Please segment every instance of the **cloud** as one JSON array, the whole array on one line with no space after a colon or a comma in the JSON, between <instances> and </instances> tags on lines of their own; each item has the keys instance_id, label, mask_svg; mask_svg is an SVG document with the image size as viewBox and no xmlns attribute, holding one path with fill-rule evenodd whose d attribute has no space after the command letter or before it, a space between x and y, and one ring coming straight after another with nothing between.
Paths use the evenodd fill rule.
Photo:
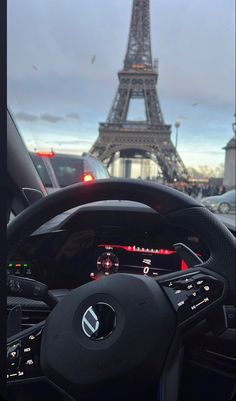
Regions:
<instances>
[{"instance_id":1,"label":"cloud","mask_svg":"<svg viewBox=\"0 0 236 401\"><path fill-rule=\"evenodd\" d=\"M74 119L78 119L79 121L80 117L78 113L70 113L66 115L66 117Z\"/></svg>"},{"instance_id":2,"label":"cloud","mask_svg":"<svg viewBox=\"0 0 236 401\"><path fill-rule=\"evenodd\" d=\"M46 121L52 123L56 123L60 121L63 121L64 119L63 117L59 116L46 113L44 115L43 113L40 117L41 120Z\"/></svg>"},{"instance_id":3,"label":"cloud","mask_svg":"<svg viewBox=\"0 0 236 401\"><path fill-rule=\"evenodd\" d=\"M32 122L37 120L38 118L38 116L36 115L24 112L16 112L18 113L14 113L14 115L17 120L24 121L28 121Z\"/></svg>"},{"instance_id":4,"label":"cloud","mask_svg":"<svg viewBox=\"0 0 236 401\"><path fill-rule=\"evenodd\" d=\"M39 120L46 121L50 123L56 123L64 120L64 118L60 116L47 113L45 113L39 116L34 114L32 114L25 112L18 112L13 114L17 121L26 121L33 122ZM78 118L80 117L78 115L74 114L79 117L76 117Z\"/></svg>"}]
</instances>

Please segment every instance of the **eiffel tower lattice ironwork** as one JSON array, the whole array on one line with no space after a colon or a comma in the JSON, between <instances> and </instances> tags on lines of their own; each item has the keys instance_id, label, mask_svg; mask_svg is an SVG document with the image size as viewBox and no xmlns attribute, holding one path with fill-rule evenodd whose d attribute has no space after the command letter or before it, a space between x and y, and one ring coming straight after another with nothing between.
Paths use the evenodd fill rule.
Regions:
<instances>
[{"instance_id":1,"label":"eiffel tower lattice ironwork","mask_svg":"<svg viewBox=\"0 0 236 401\"><path fill-rule=\"evenodd\" d=\"M131 23L127 50L124 62L123 70L118 73L119 83L118 89L108 117L106 123L100 123L99 130L99 135L89 152L91 154L99 159L108 166L113 162L116 152L120 152L120 155L133 155L137 152L145 157L154 159L160 167L164 179L171 180L174 178L186 178L188 174L186 169L176 149L171 140L171 125L165 124L156 88L158 76L157 63L152 61L150 26L150 5L149 0L133 0L133 5ZM144 121L128 121L128 113L131 99L144 99L146 118Z\"/></svg>"}]
</instances>

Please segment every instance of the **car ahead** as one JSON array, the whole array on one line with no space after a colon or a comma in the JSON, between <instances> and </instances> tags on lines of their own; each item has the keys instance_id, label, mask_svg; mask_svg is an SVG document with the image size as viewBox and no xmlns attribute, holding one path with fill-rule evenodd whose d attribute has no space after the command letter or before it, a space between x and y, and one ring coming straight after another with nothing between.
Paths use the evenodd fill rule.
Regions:
<instances>
[{"instance_id":1,"label":"car ahead","mask_svg":"<svg viewBox=\"0 0 236 401\"><path fill-rule=\"evenodd\" d=\"M30 155L41 178L45 186L50 192L51 188L58 188L81 182L86 182L101 179L109 178L109 173L103 164L95 158L91 156L81 156L66 154L55 153L52 151L50 152L38 152L36 153L30 152Z\"/></svg>"},{"instance_id":2,"label":"car ahead","mask_svg":"<svg viewBox=\"0 0 236 401\"><path fill-rule=\"evenodd\" d=\"M231 212L235 212L236 194L236 190L234 189L223 194L223 195L207 197L202 199L202 204L210 210L210 211L225 214L227 214Z\"/></svg>"}]
</instances>

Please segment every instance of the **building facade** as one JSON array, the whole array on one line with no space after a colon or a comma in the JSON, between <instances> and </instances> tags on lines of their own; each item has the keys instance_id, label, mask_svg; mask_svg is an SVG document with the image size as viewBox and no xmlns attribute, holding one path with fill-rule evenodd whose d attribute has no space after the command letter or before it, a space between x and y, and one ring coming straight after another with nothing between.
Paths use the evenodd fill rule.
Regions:
<instances>
[{"instance_id":1,"label":"building facade","mask_svg":"<svg viewBox=\"0 0 236 401\"><path fill-rule=\"evenodd\" d=\"M234 137L229 141L224 149L225 149L225 170L223 183L227 190L228 190L232 189L236 187L236 135L234 135Z\"/></svg>"}]
</instances>

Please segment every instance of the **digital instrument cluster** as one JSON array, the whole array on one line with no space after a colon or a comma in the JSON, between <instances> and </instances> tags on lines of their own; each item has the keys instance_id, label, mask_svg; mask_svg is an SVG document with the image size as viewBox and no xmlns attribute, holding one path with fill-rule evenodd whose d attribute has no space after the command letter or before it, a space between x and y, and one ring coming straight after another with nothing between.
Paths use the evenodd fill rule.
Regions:
<instances>
[{"instance_id":1,"label":"digital instrument cluster","mask_svg":"<svg viewBox=\"0 0 236 401\"><path fill-rule=\"evenodd\" d=\"M99 244L96 250L96 265L90 274L90 278L93 280L119 272L120 273L126 273L147 275L152 277L156 277L160 275L180 270L186 270L188 267L184 261L180 257L174 249L145 248L140 246L130 245Z\"/></svg>"},{"instance_id":2,"label":"digital instrument cluster","mask_svg":"<svg viewBox=\"0 0 236 401\"><path fill-rule=\"evenodd\" d=\"M75 288L93 280L106 277L112 274L123 273L144 275L155 278L161 275L181 270L186 270L188 267L176 251L173 244L182 243L186 245L204 260L208 259L209 253L207 249L197 236L177 228L171 230L167 227L147 227L143 225L110 225L97 225L99 228L87 227L87 221L83 227L76 227L76 230L59 230L49 233L31 236L26 244L19 249L8 262L7 270L10 275L33 278L44 283L51 289Z\"/></svg>"}]
</instances>

